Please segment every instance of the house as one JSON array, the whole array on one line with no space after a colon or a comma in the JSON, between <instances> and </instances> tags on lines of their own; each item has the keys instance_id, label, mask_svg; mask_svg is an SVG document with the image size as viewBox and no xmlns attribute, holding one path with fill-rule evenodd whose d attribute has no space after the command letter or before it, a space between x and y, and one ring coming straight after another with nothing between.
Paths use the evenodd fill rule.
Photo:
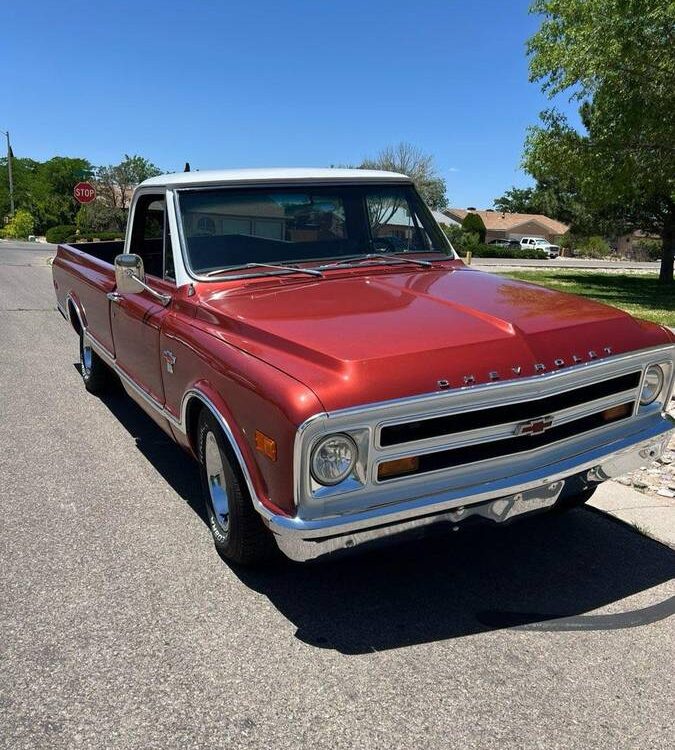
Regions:
<instances>
[{"instance_id":1,"label":"house","mask_svg":"<svg viewBox=\"0 0 675 750\"><path fill-rule=\"evenodd\" d=\"M489 242L496 239L519 240L524 236L532 236L543 237L552 243L557 243L562 235L569 231L569 226L561 222L543 215L516 213L506 213L501 211L446 208L443 212L450 218L457 222L461 223L468 213L475 213L481 217L486 227L486 236L485 241Z\"/></svg>"}]
</instances>

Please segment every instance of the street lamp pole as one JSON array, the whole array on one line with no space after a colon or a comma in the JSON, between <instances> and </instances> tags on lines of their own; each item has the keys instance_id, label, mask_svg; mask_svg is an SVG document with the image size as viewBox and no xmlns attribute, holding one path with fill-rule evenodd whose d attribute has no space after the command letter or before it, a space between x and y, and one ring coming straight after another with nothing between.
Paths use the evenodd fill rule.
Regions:
<instances>
[{"instance_id":1,"label":"street lamp pole","mask_svg":"<svg viewBox=\"0 0 675 750\"><path fill-rule=\"evenodd\" d=\"M10 142L10 136L9 131L0 131L6 136L7 146L8 177L9 177L10 206L10 215L14 217L14 194L13 183L12 160L13 155L12 154Z\"/></svg>"}]
</instances>

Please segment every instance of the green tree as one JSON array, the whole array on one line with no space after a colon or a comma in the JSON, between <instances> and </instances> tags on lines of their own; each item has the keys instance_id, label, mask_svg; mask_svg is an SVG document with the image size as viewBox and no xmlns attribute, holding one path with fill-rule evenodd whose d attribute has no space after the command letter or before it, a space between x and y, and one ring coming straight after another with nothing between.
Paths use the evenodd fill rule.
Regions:
<instances>
[{"instance_id":1,"label":"green tree","mask_svg":"<svg viewBox=\"0 0 675 750\"><path fill-rule=\"evenodd\" d=\"M483 219L476 213L469 212L464 218L461 224L463 229L467 232L477 234L481 244L485 243L486 233L486 228Z\"/></svg>"},{"instance_id":2,"label":"green tree","mask_svg":"<svg viewBox=\"0 0 675 750\"><path fill-rule=\"evenodd\" d=\"M34 232L34 218L29 212L24 209L17 209L13 217L5 226L2 233L4 237L8 238L25 239Z\"/></svg>"},{"instance_id":3,"label":"green tree","mask_svg":"<svg viewBox=\"0 0 675 750\"><path fill-rule=\"evenodd\" d=\"M92 166L85 158L55 157L42 163L26 158L16 158L12 159L15 200L16 206L25 209L33 215L35 223L34 231L38 234L42 234L51 226L62 224L72 224L79 205L72 196L73 187L79 181L92 175ZM0 215L8 215L10 206L7 176L7 162L4 158L0 163Z\"/></svg>"},{"instance_id":4,"label":"green tree","mask_svg":"<svg viewBox=\"0 0 675 750\"><path fill-rule=\"evenodd\" d=\"M108 204L104 199L99 198L90 203L82 205L77 213L75 222L79 233L83 234L110 231L123 231L126 225L127 213L124 209L117 208Z\"/></svg>"},{"instance_id":5,"label":"green tree","mask_svg":"<svg viewBox=\"0 0 675 750\"><path fill-rule=\"evenodd\" d=\"M132 156L125 154L124 158L119 164L99 167L96 171L96 179L98 192L110 206L126 209L129 203L132 191L139 183L149 178L161 174L161 170L147 159L137 155Z\"/></svg>"},{"instance_id":6,"label":"green tree","mask_svg":"<svg viewBox=\"0 0 675 750\"><path fill-rule=\"evenodd\" d=\"M534 195L535 191L533 188L520 188L512 187L501 196L494 199L493 204L496 210L508 213L539 213L538 206Z\"/></svg>"},{"instance_id":7,"label":"green tree","mask_svg":"<svg viewBox=\"0 0 675 750\"><path fill-rule=\"evenodd\" d=\"M559 176L540 174L536 184L533 188L512 188L493 201L494 207L499 211L513 213L540 214L570 224L573 232L586 234L604 231L600 215L592 216L585 206L576 186L570 183L565 184Z\"/></svg>"},{"instance_id":8,"label":"green tree","mask_svg":"<svg viewBox=\"0 0 675 750\"><path fill-rule=\"evenodd\" d=\"M575 185L582 204L598 223L614 222L616 231L643 229L659 233L663 243L660 281L672 284L675 247L675 122L675 3L669 0L533 0L531 11L544 17L540 29L528 42L531 80L541 82L542 88L552 97L566 91L579 103L583 129L576 130L561 113L551 110L543 113L541 123L529 130L525 145L524 166L536 179L555 174L566 183Z\"/></svg>"},{"instance_id":9,"label":"green tree","mask_svg":"<svg viewBox=\"0 0 675 750\"><path fill-rule=\"evenodd\" d=\"M385 147L373 158L365 158L359 167L363 169L376 169L401 173L410 177L415 183L420 194L429 206L434 209L444 208L447 204L445 180L440 177L435 166L433 157L412 144L402 142L396 145Z\"/></svg>"}]
</instances>

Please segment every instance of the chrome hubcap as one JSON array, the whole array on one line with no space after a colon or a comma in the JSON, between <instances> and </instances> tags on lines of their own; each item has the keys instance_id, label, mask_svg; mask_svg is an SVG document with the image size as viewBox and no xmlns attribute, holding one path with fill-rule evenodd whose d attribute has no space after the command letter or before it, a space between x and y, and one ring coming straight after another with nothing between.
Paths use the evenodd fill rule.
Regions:
<instances>
[{"instance_id":1,"label":"chrome hubcap","mask_svg":"<svg viewBox=\"0 0 675 750\"><path fill-rule=\"evenodd\" d=\"M210 431L206 434L205 443L205 463L211 503L217 521L222 530L227 530L229 523L229 501L222 458L215 435Z\"/></svg>"},{"instance_id":2,"label":"chrome hubcap","mask_svg":"<svg viewBox=\"0 0 675 750\"><path fill-rule=\"evenodd\" d=\"M81 363L83 374L89 374L91 370L92 364L92 351L91 347L84 344L82 344L81 349Z\"/></svg>"}]
</instances>

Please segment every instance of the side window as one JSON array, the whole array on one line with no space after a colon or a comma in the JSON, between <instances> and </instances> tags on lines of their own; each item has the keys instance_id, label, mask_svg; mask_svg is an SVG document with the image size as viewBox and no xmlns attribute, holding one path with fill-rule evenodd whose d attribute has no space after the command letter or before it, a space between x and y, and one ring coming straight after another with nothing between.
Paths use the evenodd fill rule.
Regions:
<instances>
[{"instance_id":1,"label":"side window","mask_svg":"<svg viewBox=\"0 0 675 750\"><path fill-rule=\"evenodd\" d=\"M165 216L165 199L163 194L141 195L136 204L129 251L142 257L146 273L162 279L164 266Z\"/></svg>"}]
</instances>

